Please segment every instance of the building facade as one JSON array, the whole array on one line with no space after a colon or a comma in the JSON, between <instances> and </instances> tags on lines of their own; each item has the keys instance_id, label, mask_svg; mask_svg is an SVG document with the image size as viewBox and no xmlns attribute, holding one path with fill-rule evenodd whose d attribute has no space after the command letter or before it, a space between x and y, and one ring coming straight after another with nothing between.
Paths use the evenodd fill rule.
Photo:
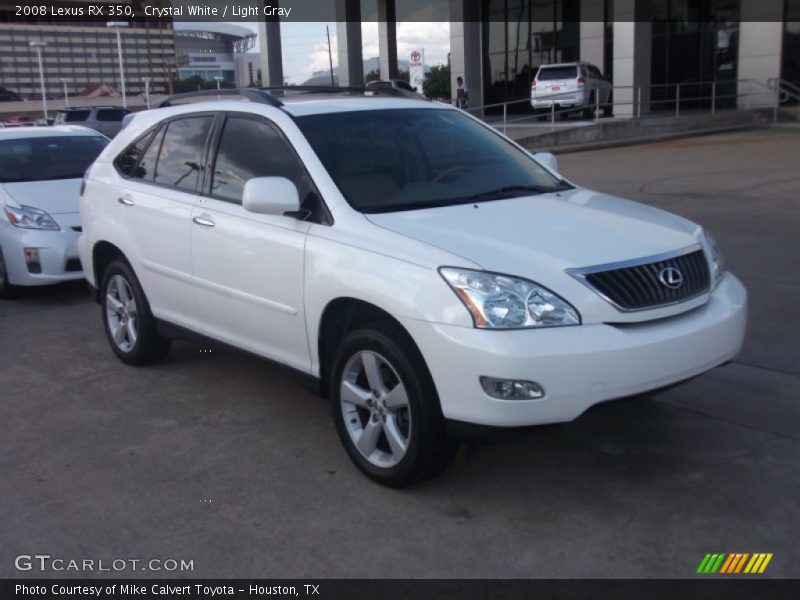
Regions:
<instances>
[{"instance_id":1,"label":"building facade","mask_svg":"<svg viewBox=\"0 0 800 600\"><path fill-rule=\"evenodd\" d=\"M46 94L52 97L63 97L63 79L67 80L69 95L83 93L90 95L100 87L116 90L120 89L116 30L108 28L105 23L92 22L74 23L60 23L34 22L24 23L0 21L0 86L24 98L40 97L38 61L35 48L29 47L32 41L45 42L47 46L41 47ZM175 44L171 23L131 23L129 27L120 29L127 93L135 94L144 92L144 78L151 78L150 89L153 93L167 93L175 67Z\"/></svg>"},{"instance_id":2,"label":"building facade","mask_svg":"<svg viewBox=\"0 0 800 600\"><path fill-rule=\"evenodd\" d=\"M223 81L239 85L250 85L250 75L247 65L247 59L239 59L255 46L256 34L248 28L227 23L213 22L174 22L175 46L178 63L178 75L180 79L199 77L207 81L214 81L216 77L221 77ZM256 54L255 62L259 61Z\"/></svg>"}]
</instances>

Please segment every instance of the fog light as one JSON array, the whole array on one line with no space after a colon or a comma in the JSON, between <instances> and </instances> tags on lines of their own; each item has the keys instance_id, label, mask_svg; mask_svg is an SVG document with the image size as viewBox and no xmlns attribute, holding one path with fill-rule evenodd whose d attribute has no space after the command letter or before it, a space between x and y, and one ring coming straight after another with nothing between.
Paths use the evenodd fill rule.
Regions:
<instances>
[{"instance_id":1,"label":"fog light","mask_svg":"<svg viewBox=\"0 0 800 600\"><path fill-rule=\"evenodd\" d=\"M529 400L542 398L544 395L544 390L540 385L534 382L522 380L507 380L481 376L480 381L484 391L491 397L506 400Z\"/></svg>"},{"instance_id":2,"label":"fog light","mask_svg":"<svg viewBox=\"0 0 800 600\"><path fill-rule=\"evenodd\" d=\"M38 274L42 272L38 248L24 248L24 254L27 267L28 271L33 274Z\"/></svg>"}]
</instances>

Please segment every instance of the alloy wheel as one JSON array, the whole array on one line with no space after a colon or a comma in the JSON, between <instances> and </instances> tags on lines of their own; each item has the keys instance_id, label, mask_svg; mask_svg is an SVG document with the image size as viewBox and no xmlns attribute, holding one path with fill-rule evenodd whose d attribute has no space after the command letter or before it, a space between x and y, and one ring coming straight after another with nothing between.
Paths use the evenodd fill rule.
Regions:
<instances>
[{"instance_id":1,"label":"alloy wheel","mask_svg":"<svg viewBox=\"0 0 800 600\"><path fill-rule=\"evenodd\" d=\"M138 311L135 299L129 283L123 276L117 274L112 277L107 287L106 300L106 313L108 326L113 340L117 347L124 352L130 352L134 347L138 338Z\"/></svg>"},{"instance_id":2,"label":"alloy wheel","mask_svg":"<svg viewBox=\"0 0 800 600\"><path fill-rule=\"evenodd\" d=\"M395 368L382 356L372 351L364 350L353 355L344 367L340 384L340 403L347 431L354 445L362 456L373 465L382 468L389 468L399 464L408 450L411 432L410 405L406 389Z\"/></svg>"}]
</instances>

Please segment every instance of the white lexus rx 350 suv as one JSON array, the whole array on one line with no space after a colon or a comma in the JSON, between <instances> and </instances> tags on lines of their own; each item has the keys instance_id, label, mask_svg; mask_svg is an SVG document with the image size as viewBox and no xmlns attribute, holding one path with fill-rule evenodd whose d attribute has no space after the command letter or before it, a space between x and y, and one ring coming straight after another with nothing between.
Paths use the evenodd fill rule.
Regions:
<instances>
[{"instance_id":1,"label":"white lexus rx 350 suv","mask_svg":"<svg viewBox=\"0 0 800 600\"><path fill-rule=\"evenodd\" d=\"M227 99L162 108L142 113L111 142L85 176L79 249L87 278L97 290L110 347L126 364L141 365L167 356L171 333L185 329L266 357L320 379L322 392L331 399L337 431L351 459L368 477L398 487L435 475L451 461L457 445L450 433L474 426L516 427L573 420L593 404L669 386L727 362L740 350L746 326L746 290L726 268L712 237L697 224L654 208L581 188L558 175L552 154L537 157L464 112L431 102L383 97L298 95L280 100L262 91L244 90L249 101Z\"/></svg>"}]
</instances>

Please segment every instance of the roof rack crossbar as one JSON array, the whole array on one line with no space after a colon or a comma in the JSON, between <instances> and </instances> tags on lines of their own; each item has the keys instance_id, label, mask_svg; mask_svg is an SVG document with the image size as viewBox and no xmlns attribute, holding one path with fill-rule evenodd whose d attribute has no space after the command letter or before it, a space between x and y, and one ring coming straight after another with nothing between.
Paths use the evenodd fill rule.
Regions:
<instances>
[{"instance_id":1,"label":"roof rack crossbar","mask_svg":"<svg viewBox=\"0 0 800 600\"><path fill-rule=\"evenodd\" d=\"M269 91L291 92L306 93L318 93L322 94L339 93L362 93L366 91L366 88L353 86L311 85L293 85L289 86L266 86L258 89Z\"/></svg>"},{"instance_id":2,"label":"roof rack crossbar","mask_svg":"<svg viewBox=\"0 0 800 600\"><path fill-rule=\"evenodd\" d=\"M284 103L264 89L248 88L227 88L218 90L214 89L206 90L201 90L190 92L171 95L164 99L159 105L159 107L170 107L174 101L187 99L214 96L240 96L245 98L252 102L263 104L267 104L276 107L282 107Z\"/></svg>"}]
</instances>

